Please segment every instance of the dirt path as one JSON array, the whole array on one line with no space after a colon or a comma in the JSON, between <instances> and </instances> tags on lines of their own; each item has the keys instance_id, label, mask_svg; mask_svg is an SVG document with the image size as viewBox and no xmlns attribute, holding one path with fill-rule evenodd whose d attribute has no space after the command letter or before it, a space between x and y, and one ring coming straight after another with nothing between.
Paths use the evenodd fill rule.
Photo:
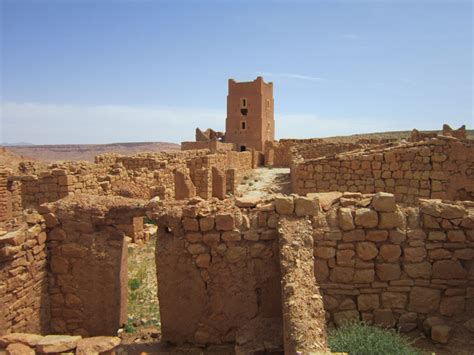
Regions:
<instances>
[{"instance_id":1,"label":"dirt path","mask_svg":"<svg viewBox=\"0 0 474 355\"><path fill-rule=\"evenodd\" d=\"M238 186L237 191L237 196L242 197L254 197L263 199L277 193L284 193L286 194L291 193L290 168L258 168L249 173L242 181L241 185Z\"/></svg>"}]
</instances>

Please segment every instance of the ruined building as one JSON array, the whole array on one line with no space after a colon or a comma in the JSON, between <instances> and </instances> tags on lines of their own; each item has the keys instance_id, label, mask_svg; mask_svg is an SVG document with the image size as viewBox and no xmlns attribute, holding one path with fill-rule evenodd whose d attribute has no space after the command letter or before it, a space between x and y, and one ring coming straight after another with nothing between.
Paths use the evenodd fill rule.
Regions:
<instances>
[{"instance_id":1,"label":"ruined building","mask_svg":"<svg viewBox=\"0 0 474 355\"><path fill-rule=\"evenodd\" d=\"M273 83L265 83L263 78L259 76L254 81L248 82L237 82L233 79L229 79L228 85L226 130L225 134L209 129L203 132L199 129L196 130L196 142L182 142L182 150L199 149L210 149L214 151L221 150L234 150L241 151L254 150L260 152L264 151L266 142L274 142L275 132L274 107L273 92Z\"/></svg>"}]
</instances>

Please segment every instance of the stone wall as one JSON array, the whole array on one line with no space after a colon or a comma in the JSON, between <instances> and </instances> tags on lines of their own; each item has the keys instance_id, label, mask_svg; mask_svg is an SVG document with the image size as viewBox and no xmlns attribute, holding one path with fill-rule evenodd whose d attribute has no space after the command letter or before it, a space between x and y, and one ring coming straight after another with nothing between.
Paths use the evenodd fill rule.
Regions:
<instances>
[{"instance_id":1,"label":"stone wall","mask_svg":"<svg viewBox=\"0 0 474 355\"><path fill-rule=\"evenodd\" d=\"M193 141L181 142L181 150L183 151L187 150L208 149L212 152L225 151L231 151L235 149L235 145L231 143L224 143L217 140L211 140L209 141Z\"/></svg>"},{"instance_id":2,"label":"stone wall","mask_svg":"<svg viewBox=\"0 0 474 355\"><path fill-rule=\"evenodd\" d=\"M30 214L26 216L27 222L18 229L7 233L1 231L0 239L0 334L11 332L24 332L39 333L48 331L49 325L49 307L46 238L44 220L37 214Z\"/></svg>"},{"instance_id":3,"label":"stone wall","mask_svg":"<svg viewBox=\"0 0 474 355\"><path fill-rule=\"evenodd\" d=\"M163 340L178 343L188 342L200 344L218 344L224 342L236 342L243 350L250 346L255 346L261 350L281 349L281 313L280 280L277 239L277 219L273 206L262 206L251 211L243 212L231 204L230 200L209 202L195 199L184 205L169 206L154 217L158 221L159 233L156 248L158 287ZM264 344L261 326L268 323L272 326L263 327L264 332L271 335L279 331L280 337L270 336L270 343ZM255 345L255 337L260 339Z\"/></svg>"},{"instance_id":4,"label":"stone wall","mask_svg":"<svg viewBox=\"0 0 474 355\"><path fill-rule=\"evenodd\" d=\"M11 215L11 200L9 197L9 193L7 189L8 178L8 174L6 170L0 168L0 229L6 228L6 225L9 220L9 215ZM10 204L10 209L9 207Z\"/></svg>"},{"instance_id":5,"label":"stone wall","mask_svg":"<svg viewBox=\"0 0 474 355\"><path fill-rule=\"evenodd\" d=\"M357 194L345 194L340 200L340 205L332 208L315 221L314 248L316 276L323 292L323 297L328 313L328 318L338 326L348 319L358 319L386 327L396 327L404 331L411 331L432 316L444 317L454 327L460 327L458 323L474 318L474 203L443 203L439 200L423 200L419 208L399 209L392 194L378 193L374 197Z\"/></svg>"},{"instance_id":6,"label":"stone wall","mask_svg":"<svg viewBox=\"0 0 474 355\"><path fill-rule=\"evenodd\" d=\"M340 325L348 320L359 319L387 327L396 327L403 331L426 328L435 316L441 319L446 329L463 327L462 323L474 319L474 204L470 202L443 202L439 200L423 200L419 207L403 208L396 204L394 195L386 194L336 193L315 194L307 197L293 196L278 196L272 201L255 206L255 202L239 199L234 204L227 200L222 202L193 199L182 205L169 206L155 216L160 227L156 254L163 339L176 343L189 342L203 344L214 344L226 341L248 350L247 344L259 344L260 333L253 338L244 331L257 324L265 324L268 317L278 319L278 327L271 330L274 339L282 338L279 302L283 299L289 325L293 324L293 334L311 334L315 329L304 328L297 315L291 314L291 300L303 302L295 312L309 306L302 295L321 293L326 312L324 316L329 323ZM306 279L308 290L280 290L280 263L285 262L285 285L296 279L301 270L293 271L286 266L293 256L291 252L276 258L278 240L295 248L301 243L311 243L314 254L314 280ZM291 228L284 224L280 232L275 229L282 220L305 223L308 218L311 223ZM295 228L301 231L295 238L289 237ZM301 339L296 344L306 347L307 342ZM309 233L313 238L299 238ZM288 234L277 237L286 230ZM270 304L272 309L263 309Z\"/></svg>"},{"instance_id":7,"label":"stone wall","mask_svg":"<svg viewBox=\"0 0 474 355\"><path fill-rule=\"evenodd\" d=\"M336 154L363 148L365 145L358 143L336 143L326 142L320 139L303 139L299 140L295 139L283 139L278 142L267 142L265 149L265 166L284 167L290 167L293 160L297 158L304 159L312 159Z\"/></svg>"},{"instance_id":8,"label":"stone wall","mask_svg":"<svg viewBox=\"0 0 474 355\"><path fill-rule=\"evenodd\" d=\"M295 161L291 168L291 175L293 191L299 194L328 191L344 191L368 193L383 191L394 193L398 202L413 203L419 198L438 198L474 200L474 142L441 136L437 138L422 142L405 144L377 150L372 150L347 153L325 158Z\"/></svg>"},{"instance_id":9,"label":"stone wall","mask_svg":"<svg viewBox=\"0 0 474 355\"><path fill-rule=\"evenodd\" d=\"M86 336L99 335L113 335L126 322L127 310L127 244L123 230L126 225L132 226L136 217L143 216L145 212L140 201L115 197L103 197L82 195L67 198L52 204L41 206L41 212L46 220L47 230L47 241L50 258L49 263L49 289L51 308L51 332L58 334L74 334Z\"/></svg>"}]
</instances>

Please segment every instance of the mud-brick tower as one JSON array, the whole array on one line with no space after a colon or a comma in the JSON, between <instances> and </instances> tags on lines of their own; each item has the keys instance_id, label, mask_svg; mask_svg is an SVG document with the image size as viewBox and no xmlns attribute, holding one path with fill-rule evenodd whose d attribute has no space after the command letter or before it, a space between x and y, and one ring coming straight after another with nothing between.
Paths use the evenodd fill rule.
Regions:
<instances>
[{"instance_id":1,"label":"mud-brick tower","mask_svg":"<svg viewBox=\"0 0 474 355\"><path fill-rule=\"evenodd\" d=\"M226 128L225 143L234 143L239 151L243 151L253 149L260 151L264 151L265 142L274 140L275 127L274 116L273 83L265 83L262 77L258 76L257 79L251 82L237 82L230 78L228 84L227 109Z\"/></svg>"}]
</instances>

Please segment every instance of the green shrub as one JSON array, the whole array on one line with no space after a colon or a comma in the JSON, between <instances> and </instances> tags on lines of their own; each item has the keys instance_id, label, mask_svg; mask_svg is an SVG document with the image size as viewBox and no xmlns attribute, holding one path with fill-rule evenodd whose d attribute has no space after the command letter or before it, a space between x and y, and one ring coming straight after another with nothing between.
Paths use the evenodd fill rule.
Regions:
<instances>
[{"instance_id":1,"label":"green shrub","mask_svg":"<svg viewBox=\"0 0 474 355\"><path fill-rule=\"evenodd\" d=\"M388 330L373 326L369 326L363 323L352 323L330 331L328 337L329 346L332 352L345 352L356 355L368 355L372 354L397 355L401 354L406 355L422 355L420 351L414 348L408 340L394 330Z\"/></svg>"},{"instance_id":2,"label":"green shrub","mask_svg":"<svg viewBox=\"0 0 474 355\"><path fill-rule=\"evenodd\" d=\"M141 285L141 281L139 279L135 278L129 280L129 288L133 291L137 290Z\"/></svg>"},{"instance_id":3,"label":"green shrub","mask_svg":"<svg viewBox=\"0 0 474 355\"><path fill-rule=\"evenodd\" d=\"M143 220L144 224L150 224L155 225L157 224L156 221L155 221L151 219L147 216L145 216Z\"/></svg>"}]
</instances>

